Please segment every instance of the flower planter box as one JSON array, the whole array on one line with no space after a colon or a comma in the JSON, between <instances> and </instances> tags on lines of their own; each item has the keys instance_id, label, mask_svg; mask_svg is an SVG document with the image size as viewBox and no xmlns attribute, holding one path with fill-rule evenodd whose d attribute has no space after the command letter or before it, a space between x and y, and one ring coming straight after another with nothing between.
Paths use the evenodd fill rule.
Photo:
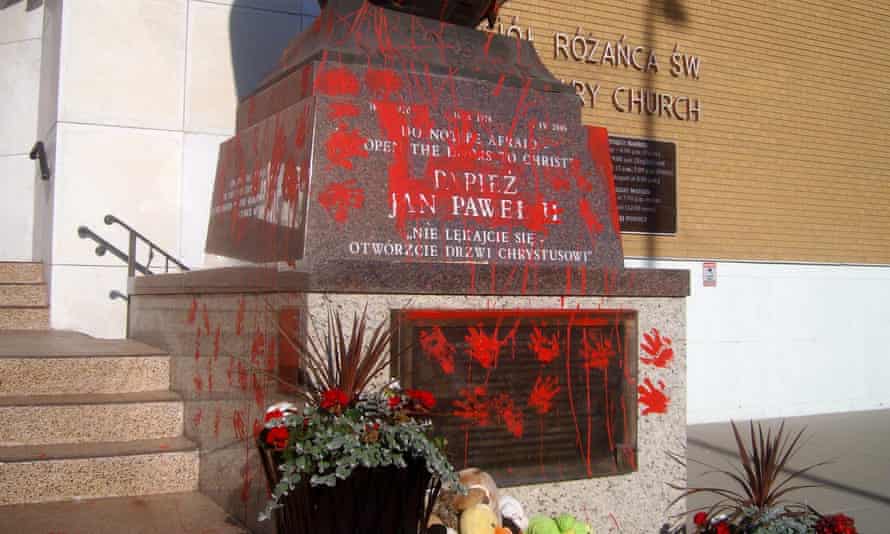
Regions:
<instances>
[{"instance_id":1,"label":"flower planter box","mask_svg":"<svg viewBox=\"0 0 890 534\"><path fill-rule=\"evenodd\" d=\"M277 534L355 534L359 533L424 534L430 510L427 506L427 493L431 495L429 502L433 503L440 487L438 480L434 480L422 459L411 459L406 468L391 467L370 469L358 467L346 480L338 480L336 486L311 486L308 479L303 480L281 501L282 506L274 511ZM274 487L280 479L280 454L261 443L259 448L269 488Z\"/></svg>"}]
</instances>

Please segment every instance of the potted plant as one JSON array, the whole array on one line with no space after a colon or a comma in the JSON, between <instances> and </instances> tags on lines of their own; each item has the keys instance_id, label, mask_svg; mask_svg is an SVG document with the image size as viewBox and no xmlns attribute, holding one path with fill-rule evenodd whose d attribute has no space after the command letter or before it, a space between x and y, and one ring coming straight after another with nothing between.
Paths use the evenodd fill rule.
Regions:
<instances>
[{"instance_id":1,"label":"potted plant","mask_svg":"<svg viewBox=\"0 0 890 534\"><path fill-rule=\"evenodd\" d=\"M457 476L443 452L445 444L430 436L431 424L427 416L436 404L431 393L417 390L402 391L393 384L382 384L381 374L389 365L391 331L381 324L366 338L366 313L354 318L351 333L347 336L339 316L329 312L326 331L321 341L309 337L307 343L288 338L301 355L305 385L300 388L302 407L291 404L275 405L267 411L265 427L259 436L258 445L272 496L262 519L275 515L279 533L352 534L359 532L375 532L391 534L416 534L423 531L442 483L457 483Z\"/></svg>"},{"instance_id":2,"label":"potted plant","mask_svg":"<svg viewBox=\"0 0 890 534\"><path fill-rule=\"evenodd\" d=\"M803 430L793 435L785 433L784 421L774 434L771 428L765 431L762 425L751 422L749 426L748 447L735 424L731 423L737 447L740 465L729 469L722 469L700 462L696 462L733 481L735 487L672 487L683 491L673 504L690 495L704 493L719 497L713 504L707 508L688 511L693 515L693 532L697 534L857 534L854 521L843 514L824 516L809 506L786 500L786 495L802 489L816 486L796 483L802 475L824 464L824 462L793 470L788 469L788 463L799 450Z\"/></svg>"}]
</instances>

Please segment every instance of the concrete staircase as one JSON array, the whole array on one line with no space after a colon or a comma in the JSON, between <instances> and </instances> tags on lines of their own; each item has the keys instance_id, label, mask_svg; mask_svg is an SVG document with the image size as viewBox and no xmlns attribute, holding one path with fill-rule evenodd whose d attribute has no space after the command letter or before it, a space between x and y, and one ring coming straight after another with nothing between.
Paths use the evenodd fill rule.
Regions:
<instances>
[{"instance_id":1,"label":"concrete staircase","mask_svg":"<svg viewBox=\"0 0 890 534\"><path fill-rule=\"evenodd\" d=\"M0 262L0 330L19 329L47 329L49 325L48 297L46 285L43 281L42 265L38 263L12 262Z\"/></svg>"},{"instance_id":2,"label":"concrete staircase","mask_svg":"<svg viewBox=\"0 0 890 534\"><path fill-rule=\"evenodd\" d=\"M41 265L0 263L0 532L57 532L90 534L120 532L213 532L228 534L247 532L231 522L213 502L198 492L199 455L195 444L183 437L183 405L178 395L170 391L170 356L150 346L130 340L102 340L74 332L46 330L48 321L46 287L41 281Z\"/></svg>"}]
</instances>

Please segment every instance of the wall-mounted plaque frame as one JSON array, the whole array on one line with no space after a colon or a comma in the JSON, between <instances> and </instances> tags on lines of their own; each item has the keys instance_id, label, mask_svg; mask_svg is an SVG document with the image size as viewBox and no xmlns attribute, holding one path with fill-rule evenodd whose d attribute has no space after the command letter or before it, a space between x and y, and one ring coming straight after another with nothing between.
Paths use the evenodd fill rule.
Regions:
<instances>
[{"instance_id":1,"label":"wall-mounted plaque frame","mask_svg":"<svg viewBox=\"0 0 890 534\"><path fill-rule=\"evenodd\" d=\"M673 142L609 135L609 142L613 165L613 170L620 227L623 233L667 234L672 235L677 234L677 192L678 158L677 144Z\"/></svg>"},{"instance_id":2,"label":"wall-mounted plaque frame","mask_svg":"<svg viewBox=\"0 0 890 534\"><path fill-rule=\"evenodd\" d=\"M449 457L457 468L472 466L486 470L503 486L614 475L636 471L637 371L637 313L627 310L394 310L391 317L397 334L393 344L393 374L399 377L404 387L430 390L438 400L432 415L436 433L446 437Z\"/></svg>"}]
</instances>

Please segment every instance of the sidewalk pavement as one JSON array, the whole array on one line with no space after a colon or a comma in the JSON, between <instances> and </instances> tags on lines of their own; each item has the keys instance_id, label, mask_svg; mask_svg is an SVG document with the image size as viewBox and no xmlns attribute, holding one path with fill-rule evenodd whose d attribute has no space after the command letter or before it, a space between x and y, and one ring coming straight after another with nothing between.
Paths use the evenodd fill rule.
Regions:
<instances>
[{"instance_id":1,"label":"sidewalk pavement","mask_svg":"<svg viewBox=\"0 0 890 534\"><path fill-rule=\"evenodd\" d=\"M789 499L809 504L822 513L844 513L855 519L859 534L890 534L890 409L876 411L858 412L790 418L786 419L786 431L796 432L806 426L799 454L790 462L790 471L823 461L832 462L802 475L801 484L819 484L819 488L807 489L788 495ZM725 423L688 426L688 457L722 469L728 467L730 462L737 463L737 448L730 425ZM715 474L705 475L709 468L690 461L688 465L689 486L731 487L728 479ZM709 503L708 497L694 496L686 503L689 510ZM738 421L737 425L743 438L748 433L748 421ZM781 420L765 420L764 423L776 428Z\"/></svg>"}]
</instances>

